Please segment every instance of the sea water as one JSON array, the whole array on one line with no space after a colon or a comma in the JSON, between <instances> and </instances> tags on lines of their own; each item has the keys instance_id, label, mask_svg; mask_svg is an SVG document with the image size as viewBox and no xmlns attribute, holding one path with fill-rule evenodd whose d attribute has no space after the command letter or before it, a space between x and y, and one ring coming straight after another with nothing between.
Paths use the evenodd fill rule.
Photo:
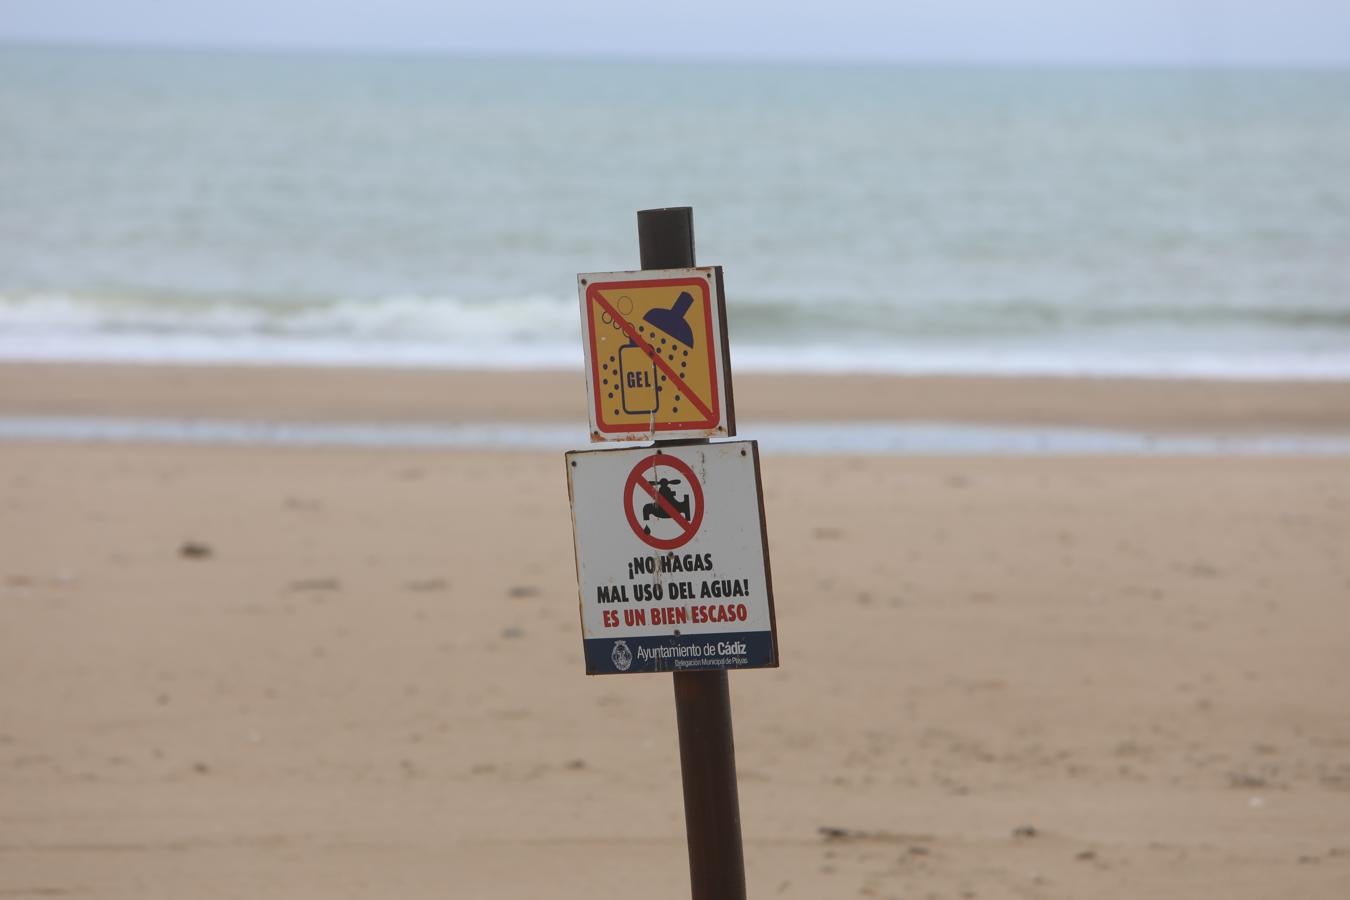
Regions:
<instances>
[{"instance_id":1,"label":"sea water","mask_svg":"<svg viewBox=\"0 0 1350 900\"><path fill-rule=\"evenodd\" d=\"M724 264L734 363L738 369L1350 378L1350 71L981 68L475 59L447 56L0 47L0 358L518 367L580 366L575 274L638 267L634 211L661 205L694 206L700 264Z\"/></svg>"}]
</instances>

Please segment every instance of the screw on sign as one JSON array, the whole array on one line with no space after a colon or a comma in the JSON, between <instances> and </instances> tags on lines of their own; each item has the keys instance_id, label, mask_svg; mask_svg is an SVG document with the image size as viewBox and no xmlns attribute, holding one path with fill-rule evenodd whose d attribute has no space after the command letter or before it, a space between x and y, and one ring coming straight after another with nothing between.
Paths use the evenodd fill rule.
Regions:
<instances>
[{"instance_id":1,"label":"screw on sign","mask_svg":"<svg viewBox=\"0 0 1350 900\"><path fill-rule=\"evenodd\" d=\"M691 467L677 457L658 452L637 462L627 477L623 494L626 517L635 535L645 543L658 549L669 550L683 546L695 536L703 520L704 504L702 485Z\"/></svg>"}]
</instances>

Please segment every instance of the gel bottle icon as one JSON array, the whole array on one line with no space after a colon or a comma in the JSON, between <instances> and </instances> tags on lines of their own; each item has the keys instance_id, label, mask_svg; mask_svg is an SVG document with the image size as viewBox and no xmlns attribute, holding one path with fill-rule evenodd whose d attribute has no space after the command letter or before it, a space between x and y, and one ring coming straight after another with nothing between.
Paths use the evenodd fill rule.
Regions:
<instances>
[{"instance_id":1,"label":"gel bottle icon","mask_svg":"<svg viewBox=\"0 0 1350 900\"><path fill-rule=\"evenodd\" d=\"M628 414L653 414L659 407L659 394L654 363L643 349L631 343L619 349L620 385L623 411Z\"/></svg>"}]
</instances>

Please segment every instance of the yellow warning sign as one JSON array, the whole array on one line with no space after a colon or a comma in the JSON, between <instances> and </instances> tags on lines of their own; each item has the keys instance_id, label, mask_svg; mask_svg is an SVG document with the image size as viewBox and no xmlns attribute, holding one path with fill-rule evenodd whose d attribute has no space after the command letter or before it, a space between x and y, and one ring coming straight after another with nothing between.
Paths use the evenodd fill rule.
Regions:
<instances>
[{"instance_id":1,"label":"yellow warning sign","mask_svg":"<svg viewBox=\"0 0 1350 900\"><path fill-rule=\"evenodd\" d=\"M726 349L720 267L580 274L579 287L588 379L588 400L593 441L735 435Z\"/></svg>"}]
</instances>

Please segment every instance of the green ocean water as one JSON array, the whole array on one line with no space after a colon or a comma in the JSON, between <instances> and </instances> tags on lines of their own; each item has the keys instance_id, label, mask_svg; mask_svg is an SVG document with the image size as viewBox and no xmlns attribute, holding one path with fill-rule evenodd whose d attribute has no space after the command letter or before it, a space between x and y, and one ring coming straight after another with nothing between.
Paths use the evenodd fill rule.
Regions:
<instances>
[{"instance_id":1,"label":"green ocean water","mask_svg":"<svg viewBox=\"0 0 1350 900\"><path fill-rule=\"evenodd\" d=\"M637 267L634 210L654 206L693 205L702 263L724 265L736 365L774 369L1214 375L1268 377L1350 376L1350 71L982 69L759 64L571 62L414 56L254 53L0 47L0 358L532 366L576 365L580 358L575 273Z\"/></svg>"}]
</instances>

